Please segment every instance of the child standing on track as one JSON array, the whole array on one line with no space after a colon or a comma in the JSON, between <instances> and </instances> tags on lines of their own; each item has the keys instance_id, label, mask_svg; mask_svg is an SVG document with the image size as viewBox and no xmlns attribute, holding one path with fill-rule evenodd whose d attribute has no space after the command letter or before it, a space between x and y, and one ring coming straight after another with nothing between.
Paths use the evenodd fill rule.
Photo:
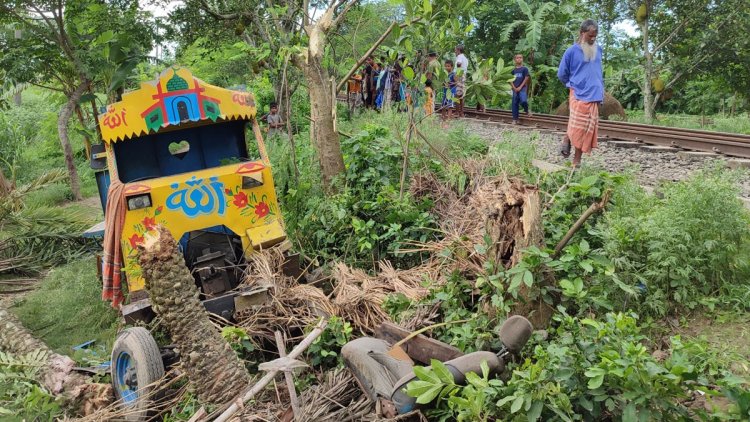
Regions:
<instances>
[{"instance_id":1,"label":"child standing on track","mask_svg":"<svg viewBox=\"0 0 750 422\"><path fill-rule=\"evenodd\" d=\"M525 111L528 116L529 114L528 97L527 93L530 79L529 71L523 64L523 54L516 54L514 57L515 67L511 72L515 78L510 84L512 89L512 114L513 124L519 124L519 110L522 105Z\"/></svg>"},{"instance_id":2,"label":"child standing on track","mask_svg":"<svg viewBox=\"0 0 750 422\"><path fill-rule=\"evenodd\" d=\"M444 84L443 91L443 96L441 113L444 120L450 119L453 117L454 99L456 95L456 75L453 69L454 64L452 60L446 60L444 66L448 76L447 80Z\"/></svg>"}]
</instances>

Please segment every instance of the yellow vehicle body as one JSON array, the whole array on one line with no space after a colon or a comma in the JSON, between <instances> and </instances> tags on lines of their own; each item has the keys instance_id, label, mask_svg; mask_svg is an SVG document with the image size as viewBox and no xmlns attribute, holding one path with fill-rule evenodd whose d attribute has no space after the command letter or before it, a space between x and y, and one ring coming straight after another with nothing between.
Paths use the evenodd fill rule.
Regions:
<instances>
[{"instance_id":1,"label":"yellow vehicle body","mask_svg":"<svg viewBox=\"0 0 750 422\"><path fill-rule=\"evenodd\" d=\"M192 231L218 226L225 226L241 239L244 254L282 242L286 237L276 196L270 164L266 156L262 138L258 137L258 149L262 159L255 161L238 161L184 172L125 183L124 194L127 209L121 235L122 265L130 295L144 289L144 281L137 259L137 246L159 226L166 227L177 240ZM177 131L234 121L254 122L256 111L254 96L249 93L229 90L210 85L196 78L186 68L169 68L155 81L142 84L140 89L124 94L122 101L109 106L99 119L110 178L117 177L118 165L126 164L115 152L116 144L123 142L144 141L143 137L161 132ZM208 145L224 141L220 138L202 142Z\"/></svg>"},{"instance_id":2,"label":"yellow vehicle body","mask_svg":"<svg viewBox=\"0 0 750 422\"><path fill-rule=\"evenodd\" d=\"M285 239L285 235L273 185L271 169L261 162L248 162L203 170L194 173L174 176L127 184L125 188L126 197L150 192L152 206L127 212L122 234L122 245L124 268L130 293L144 288L144 283L138 263L136 247L158 225L166 227L175 239L180 239L184 234L193 230L223 225L241 237L244 253L249 254L258 248L271 246ZM243 179L248 177L261 182L261 186L250 189L242 189Z\"/></svg>"}]
</instances>

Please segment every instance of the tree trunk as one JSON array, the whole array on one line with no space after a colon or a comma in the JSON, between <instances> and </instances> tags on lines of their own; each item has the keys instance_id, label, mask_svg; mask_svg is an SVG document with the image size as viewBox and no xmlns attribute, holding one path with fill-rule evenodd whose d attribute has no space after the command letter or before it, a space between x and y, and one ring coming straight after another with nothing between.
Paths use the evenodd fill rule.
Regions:
<instances>
[{"instance_id":1,"label":"tree trunk","mask_svg":"<svg viewBox=\"0 0 750 422\"><path fill-rule=\"evenodd\" d=\"M309 90L311 110L311 140L317 151L324 185L327 189L331 188L331 183L334 177L344 172L345 168L338 134L334 129L333 110L336 98L332 98L332 91L330 87L330 79L327 71L322 65L321 56L309 54L306 62L301 64Z\"/></svg>"},{"instance_id":2,"label":"tree trunk","mask_svg":"<svg viewBox=\"0 0 750 422\"><path fill-rule=\"evenodd\" d=\"M653 56L649 47L648 19L647 18L641 26L643 38L643 46L645 62L644 65L644 74L643 99L645 119L649 122L654 121L654 104L652 101L651 80L653 77Z\"/></svg>"},{"instance_id":3,"label":"tree trunk","mask_svg":"<svg viewBox=\"0 0 750 422\"><path fill-rule=\"evenodd\" d=\"M55 395L64 407L73 413L81 415L88 415L108 405L113 398L111 385L94 383L92 379L75 371L75 362L69 357L55 353L44 343L33 336L11 313L4 309L0 309L0 350L15 356L24 355L34 352L42 352L45 360L36 378L51 394Z\"/></svg>"},{"instance_id":4,"label":"tree trunk","mask_svg":"<svg viewBox=\"0 0 750 422\"><path fill-rule=\"evenodd\" d=\"M0 167L0 198L7 196L12 188L11 182L5 177L2 167Z\"/></svg>"},{"instance_id":5,"label":"tree trunk","mask_svg":"<svg viewBox=\"0 0 750 422\"><path fill-rule=\"evenodd\" d=\"M74 157L68 134L68 124L71 116L79 100L83 93L87 88L88 82L84 80L68 97L67 101L60 112L57 125L66 165L70 180L71 190L75 201L83 200L80 190L80 181L75 164Z\"/></svg>"},{"instance_id":6,"label":"tree trunk","mask_svg":"<svg viewBox=\"0 0 750 422\"><path fill-rule=\"evenodd\" d=\"M211 322L207 311L199 299L199 293L192 275L177 247L177 243L168 230L160 226L155 235L147 238L145 244L139 247L139 260L146 283L146 288L154 310L161 318L163 323L180 351L182 366L199 400L204 403L213 404L222 404L234 399L250 384L250 378L238 357Z\"/></svg>"},{"instance_id":7,"label":"tree trunk","mask_svg":"<svg viewBox=\"0 0 750 422\"><path fill-rule=\"evenodd\" d=\"M91 152L91 141L88 135L84 135L84 143L86 154L86 158L90 160ZM76 103L75 110L79 121L84 129L86 128L85 120L80 106Z\"/></svg>"},{"instance_id":8,"label":"tree trunk","mask_svg":"<svg viewBox=\"0 0 750 422\"><path fill-rule=\"evenodd\" d=\"M518 180L511 180L500 184L495 191L502 194L486 208L484 217L486 233L492 241L487 253L489 258L499 266L509 269L519 264L523 257L523 250L533 246L544 248L544 239L539 192L536 187L524 184ZM545 302L539 293L543 285L554 285L554 280L547 279L544 274L538 274L539 279L535 279L533 287L529 289L524 283L519 287L518 294L519 300L510 313L527 317L536 328L546 328L552 315L552 307Z\"/></svg>"}]
</instances>

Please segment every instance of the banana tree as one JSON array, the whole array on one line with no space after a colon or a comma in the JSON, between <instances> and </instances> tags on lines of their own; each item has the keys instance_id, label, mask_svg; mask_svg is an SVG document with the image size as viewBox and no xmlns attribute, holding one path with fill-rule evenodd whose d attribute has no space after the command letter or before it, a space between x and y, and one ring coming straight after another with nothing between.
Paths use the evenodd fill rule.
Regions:
<instances>
[{"instance_id":1,"label":"banana tree","mask_svg":"<svg viewBox=\"0 0 750 422\"><path fill-rule=\"evenodd\" d=\"M566 33L570 31L566 26L556 23L548 18L554 18L557 13L567 15L570 11L570 6L566 4L559 5L551 2L533 3L529 3L524 0L517 0L518 5L525 18L514 21L506 26L500 37L500 42L505 42L509 41L511 37L519 28L523 28L523 35L518 41L516 47L516 51L523 51L528 53L529 60L533 65L535 52L539 51L544 33L556 32L559 33Z\"/></svg>"}]
</instances>

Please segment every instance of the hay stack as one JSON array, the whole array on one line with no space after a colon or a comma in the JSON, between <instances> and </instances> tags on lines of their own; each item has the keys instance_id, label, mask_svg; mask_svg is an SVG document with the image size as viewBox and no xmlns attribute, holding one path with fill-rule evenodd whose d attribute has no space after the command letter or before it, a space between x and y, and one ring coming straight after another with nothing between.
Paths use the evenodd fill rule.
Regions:
<instances>
[{"instance_id":1,"label":"hay stack","mask_svg":"<svg viewBox=\"0 0 750 422\"><path fill-rule=\"evenodd\" d=\"M249 259L249 264L243 282L243 287L264 287L268 288L270 298L265 304L249 309L238 312L234 314L239 326L245 329L258 347L263 340L273 344L275 340L274 331L280 331L285 332L290 340L303 333L305 328L315 324L323 317L335 314L335 309L331 302L322 290L312 285L300 284L293 277L289 277L283 274L282 269L285 258L282 252L276 249L272 249L254 253Z\"/></svg>"},{"instance_id":2,"label":"hay stack","mask_svg":"<svg viewBox=\"0 0 750 422\"><path fill-rule=\"evenodd\" d=\"M438 281L439 268L433 261L408 270L395 270L389 262L380 262L381 272L375 276L371 276L360 270L339 262L333 267L332 276L336 283L333 294L332 302L336 310L336 314L351 322L361 333L370 334L382 322L390 319L382 307L383 302L387 296L393 293L401 293L411 300L416 301L427 295L429 290L421 284L427 280Z\"/></svg>"}]
</instances>

